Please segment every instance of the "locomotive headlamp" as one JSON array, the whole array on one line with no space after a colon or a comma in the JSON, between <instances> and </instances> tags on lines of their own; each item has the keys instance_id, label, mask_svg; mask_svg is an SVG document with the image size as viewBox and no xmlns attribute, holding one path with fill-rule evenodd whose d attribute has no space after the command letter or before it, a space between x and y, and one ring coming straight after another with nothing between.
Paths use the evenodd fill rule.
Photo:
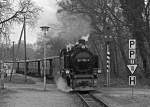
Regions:
<instances>
[{"instance_id":1,"label":"locomotive headlamp","mask_svg":"<svg viewBox=\"0 0 150 107\"><path fill-rule=\"evenodd\" d=\"M66 70L66 74L69 74L71 72L68 70Z\"/></svg>"},{"instance_id":2,"label":"locomotive headlamp","mask_svg":"<svg viewBox=\"0 0 150 107\"><path fill-rule=\"evenodd\" d=\"M85 49L86 48L85 45L80 46L83 48L81 49Z\"/></svg>"},{"instance_id":3,"label":"locomotive headlamp","mask_svg":"<svg viewBox=\"0 0 150 107\"><path fill-rule=\"evenodd\" d=\"M98 74L102 73L101 69L98 69L97 73L98 71Z\"/></svg>"},{"instance_id":4,"label":"locomotive headlamp","mask_svg":"<svg viewBox=\"0 0 150 107\"><path fill-rule=\"evenodd\" d=\"M98 74L102 73L101 69L97 68L95 68L94 71L97 75L98 72Z\"/></svg>"}]
</instances>

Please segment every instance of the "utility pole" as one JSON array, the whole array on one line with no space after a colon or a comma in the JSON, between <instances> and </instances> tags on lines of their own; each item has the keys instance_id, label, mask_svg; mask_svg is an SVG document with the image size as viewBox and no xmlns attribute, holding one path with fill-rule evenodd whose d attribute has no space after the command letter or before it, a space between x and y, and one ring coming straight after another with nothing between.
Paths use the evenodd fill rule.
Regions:
<instances>
[{"instance_id":1,"label":"utility pole","mask_svg":"<svg viewBox=\"0 0 150 107\"><path fill-rule=\"evenodd\" d=\"M25 65L24 70L25 78L25 82L27 82L27 65L26 61L27 57L26 52L26 18L24 14L24 53L25 51L24 55L25 53L24 58L24 67Z\"/></svg>"},{"instance_id":2,"label":"utility pole","mask_svg":"<svg viewBox=\"0 0 150 107\"><path fill-rule=\"evenodd\" d=\"M1 59L0 62L0 89L3 89L4 87L2 79L2 60L4 59ZM1 49L1 55L2 57L0 58L3 58L3 48L2 37L1 33L2 29L2 24L0 24L0 40L1 44L0 44L2 48Z\"/></svg>"},{"instance_id":3,"label":"utility pole","mask_svg":"<svg viewBox=\"0 0 150 107\"><path fill-rule=\"evenodd\" d=\"M46 34L49 28L48 26L43 26L39 28L41 28L41 29L44 33L43 41L44 39L43 43L44 41L44 55L43 59L44 63L44 90L46 90Z\"/></svg>"},{"instance_id":4,"label":"utility pole","mask_svg":"<svg viewBox=\"0 0 150 107\"><path fill-rule=\"evenodd\" d=\"M4 89L4 67L3 69L4 65L4 62L2 60L0 63L0 72L1 70L0 75L0 89Z\"/></svg>"},{"instance_id":5,"label":"utility pole","mask_svg":"<svg viewBox=\"0 0 150 107\"><path fill-rule=\"evenodd\" d=\"M3 89L4 89L4 47L2 43L2 60L0 62L0 72L1 70L0 75L0 88Z\"/></svg>"},{"instance_id":6,"label":"utility pole","mask_svg":"<svg viewBox=\"0 0 150 107\"><path fill-rule=\"evenodd\" d=\"M13 72L15 67L15 57L14 44L14 40L13 42L13 50L12 48L13 52L13 63L11 73L10 77L10 81L11 81Z\"/></svg>"}]
</instances>

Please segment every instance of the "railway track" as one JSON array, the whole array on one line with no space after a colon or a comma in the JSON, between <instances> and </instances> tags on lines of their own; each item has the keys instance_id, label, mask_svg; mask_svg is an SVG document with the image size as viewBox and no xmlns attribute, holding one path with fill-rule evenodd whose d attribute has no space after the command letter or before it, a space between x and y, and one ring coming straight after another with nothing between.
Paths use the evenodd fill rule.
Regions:
<instances>
[{"instance_id":1,"label":"railway track","mask_svg":"<svg viewBox=\"0 0 150 107\"><path fill-rule=\"evenodd\" d=\"M77 95L81 100L84 105L83 107L109 107L109 106L99 99L93 95L89 93L84 94L80 93L77 93Z\"/></svg>"}]
</instances>

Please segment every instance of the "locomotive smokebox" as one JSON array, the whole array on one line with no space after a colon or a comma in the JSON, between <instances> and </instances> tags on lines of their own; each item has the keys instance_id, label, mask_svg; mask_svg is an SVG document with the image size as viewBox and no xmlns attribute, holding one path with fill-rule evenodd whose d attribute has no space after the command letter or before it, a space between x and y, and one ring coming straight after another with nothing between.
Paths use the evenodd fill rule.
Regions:
<instances>
[{"instance_id":1,"label":"locomotive smokebox","mask_svg":"<svg viewBox=\"0 0 150 107\"><path fill-rule=\"evenodd\" d=\"M80 39L79 38L78 43L81 44L85 45L85 40L84 39Z\"/></svg>"}]
</instances>

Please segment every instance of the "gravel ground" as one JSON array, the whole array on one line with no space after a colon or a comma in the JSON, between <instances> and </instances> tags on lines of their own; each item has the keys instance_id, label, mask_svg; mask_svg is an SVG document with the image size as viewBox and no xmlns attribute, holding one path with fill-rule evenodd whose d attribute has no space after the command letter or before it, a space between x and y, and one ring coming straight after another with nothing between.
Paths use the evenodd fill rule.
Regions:
<instances>
[{"instance_id":1,"label":"gravel ground","mask_svg":"<svg viewBox=\"0 0 150 107\"><path fill-rule=\"evenodd\" d=\"M110 89L106 88L102 88L104 89L100 89L100 93L99 94L95 94L95 96L100 97L98 98L102 99L112 107L150 107L150 90L148 89L134 89L134 93L132 97L132 93L131 88L108 88Z\"/></svg>"},{"instance_id":2,"label":"gravel ground","mask_svg":"<svg viewBox=\"0 0 150 107\"><path fill-rule=\"evenodd\" d=\"M57 89L56 85L52 82L51 84L47 84L47 90L45 91L43 91L43 84L41 80L34 78L28 77L28 82L26 83L24 83L24 76L20 75L16 75L17 77L14 76L15 79L11 82L7 81L7 83L5 83L5 88L4 90L0 90L0 107L82 107L82 105L78 98L74 95L76 94L66 93L61 91ZM112 107L150 107L150 90L148 89L134 89L134 95L132 98L131 89L132 88L101 88L100 91L100 93L95 93L95 96L100 97L98 98L102 99Z\"/></svg>"}]
</instances>

